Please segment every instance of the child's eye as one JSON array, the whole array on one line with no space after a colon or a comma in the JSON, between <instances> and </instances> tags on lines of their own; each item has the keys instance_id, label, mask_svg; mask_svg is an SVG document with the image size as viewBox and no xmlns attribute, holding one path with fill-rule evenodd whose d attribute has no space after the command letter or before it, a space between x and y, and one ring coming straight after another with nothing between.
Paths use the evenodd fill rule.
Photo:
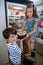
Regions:
<instances>
[{"instance_id":1,"label":"child's eye","mask_svg":"<svg viewBox=\"0 0 43 65\"><path fill-rule=\"evenodd\" d=\"M32 11L29 12L32 13Z\"/></svg>"},{"instance_id":2,"label":"child's eye","mask_svg":"<svg viewBox=\"0 0 43 65\"><path fill-rule=\"evenodd\" d=\"M9 37L13 38L15 36L13 35Z\"/></svg>"},{"instance_id":3,"label":"child's eye","mask_svg":"<svg viewBox=\"0 0 43 65\"><path fill-rule=\"evenodd\" d=\"M27 13L32 13L32 11L28 11Z\"/></svg>"}]
</instances>

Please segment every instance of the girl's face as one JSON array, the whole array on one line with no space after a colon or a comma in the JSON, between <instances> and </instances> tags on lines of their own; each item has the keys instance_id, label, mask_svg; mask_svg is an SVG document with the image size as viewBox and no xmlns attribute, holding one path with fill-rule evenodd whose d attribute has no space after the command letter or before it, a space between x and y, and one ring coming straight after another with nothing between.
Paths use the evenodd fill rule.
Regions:
<instances>
[{"instance_id":1,"label":"girl's face","mask_svg":"<svg viewBox=\"0 0 43 65\"><path fill-rule=\"evenodd\" d=\"M33 16L33 7L29 7L31 8L27 8L26 14L28 18L34 17Z\"/></svg>"},{"instance_id":2,"label":"girl's face","mask_svg":"<svg viewBox=\"0 0 43 65\"><path fill-rule=\"evenodd\" d=\"M17 42L17 35L11 34L10 35L8 39L9 44L10 43Z\"/></svg>"}]
</instances>

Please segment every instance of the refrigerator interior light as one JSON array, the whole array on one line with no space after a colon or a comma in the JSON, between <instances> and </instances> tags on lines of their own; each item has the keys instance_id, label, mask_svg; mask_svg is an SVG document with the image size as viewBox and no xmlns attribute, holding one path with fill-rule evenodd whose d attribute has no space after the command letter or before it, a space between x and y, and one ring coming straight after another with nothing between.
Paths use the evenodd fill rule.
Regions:
<instances>
[{"instance_id":1,"label":"refrigerator interior light","mask_svg":"<svg viewBox=\"0 0 43 65\"><path fill-rule=\"evenodd\" d=\"M24 8L20 7L14 7L14 9L17 9L22 10Z\"/></svg>"}]
</instances>

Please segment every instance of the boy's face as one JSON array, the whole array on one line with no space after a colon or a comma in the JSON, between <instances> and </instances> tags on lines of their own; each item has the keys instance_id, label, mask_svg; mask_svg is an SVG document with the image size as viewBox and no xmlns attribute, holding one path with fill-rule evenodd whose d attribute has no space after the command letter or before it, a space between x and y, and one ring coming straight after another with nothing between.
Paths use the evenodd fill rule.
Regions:
<instances>
[{"instance_id":1,"label":"boy's face","mask_svg":"<svg viewBox=\"0 0 43 65\"><path fill-rule=\"evenodd\" d=\"M17 35L11 34L10 35L8 39L8 42L11 43L18 41L17 40Z\"/></svg>"}]
</instances>

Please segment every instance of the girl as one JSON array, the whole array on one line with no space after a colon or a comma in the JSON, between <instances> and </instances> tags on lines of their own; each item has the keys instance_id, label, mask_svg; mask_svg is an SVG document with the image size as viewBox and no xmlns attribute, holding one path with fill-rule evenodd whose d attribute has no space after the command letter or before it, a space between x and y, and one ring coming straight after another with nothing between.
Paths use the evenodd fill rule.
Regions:
<instances>
[{"instance_id":1,"label":"girl","mask_svg":"<svg viewBox=\"0 0 43 65\"><path fill-rule=\"evenodd\" d=\"M22 26L21 32L22 31L23 31L26 26L27 28L27 34L26 39L26 43L28 47L28 53L25 54L26 56L31 55L31 47L30 43L38 34L38 30L37 27L38 23L37 19L38 21L38 16L35 9L33 4L31 4L27 6L26 11L26 18L23 20L24 22Z\"/></svg>"}]
</instances>

